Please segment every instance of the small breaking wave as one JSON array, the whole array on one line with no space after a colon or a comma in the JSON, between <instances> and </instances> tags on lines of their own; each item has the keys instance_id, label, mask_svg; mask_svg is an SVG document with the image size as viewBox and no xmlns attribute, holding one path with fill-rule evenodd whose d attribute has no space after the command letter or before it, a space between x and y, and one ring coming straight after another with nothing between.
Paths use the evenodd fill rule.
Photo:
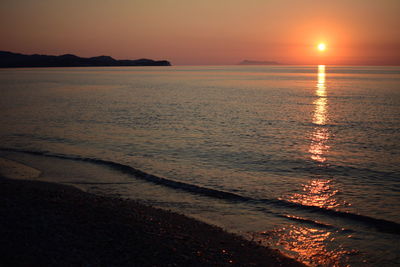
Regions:
<instances>
[{"instance_id":1,"label":"small breaking wave","mask_svg":"<svg viewBox=\"0 0 400 267\"><path fill-rule=\"evenodd\" d=\"M161 177L146 173L130 166L115 162L96 158L91 158L53 153L45 151L31 151L18 149L4 148L0 148L0 150L14 152L24 153L34 155L86 162L106 166L117 171L128 174L134 177L145 181L194 194L231 201L252 203L253 204L261 204L283 208L295 209L312 213L316 213L333 217L355 221L364 225L375 229L380 232L396 234L400 234L400 224L386 220L358 214L314 206L310 206L292 202L281 199L258 199L233 193L205 187L199 185L191 184ZM294 216L278 215L287 219L292 220L300 221L304 223L313 224L320 227L329 228L333 226L319 222Z\"/></svg>"}]
</instances>

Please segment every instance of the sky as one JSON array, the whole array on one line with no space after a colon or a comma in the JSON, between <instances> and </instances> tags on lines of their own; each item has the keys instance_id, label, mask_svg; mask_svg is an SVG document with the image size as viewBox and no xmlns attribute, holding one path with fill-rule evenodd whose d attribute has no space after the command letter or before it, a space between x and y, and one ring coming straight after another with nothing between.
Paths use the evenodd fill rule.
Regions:
<instances>
[{"instance_id":1,"label":"sky","mask_svg":"<svg viewBox=\"0 0 400 267\"><path fill-rule=\"evenodd\" d=\"M223 0L52 0L0 0L0 50L29 54L33 53L59 55L69 53L85 57L108 55L118 59L135 59L140 58L165 59L176 65L208 65L235 64L243 60L277 61L283 64L389 65L400 65L400 0ZM317 45L322 42L326 44L327 49L323 52L317 50Z\"/></svg>"}]
</instances>

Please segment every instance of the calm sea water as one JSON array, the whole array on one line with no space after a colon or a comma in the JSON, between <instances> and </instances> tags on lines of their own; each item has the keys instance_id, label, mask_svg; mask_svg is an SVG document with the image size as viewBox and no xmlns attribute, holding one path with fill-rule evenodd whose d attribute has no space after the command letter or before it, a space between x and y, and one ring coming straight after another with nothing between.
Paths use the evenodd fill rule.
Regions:
<instances>
[{"instance_id":1,"label":"calm sea water","mask_svg":"<svg viewBox=\"0 0 400 267\"><path fill-rule=\"evenodd\" d=\"M392 266L400 263L400 67L283 66L217 66L207 67L178 67L13 69L0 70L0 144L3 156L16 159L43 170L41 179L72 184L94 193L111 194L138 199L156 206L177 211L207 222L215 224L281 250L286 254L312 265L369 265Z\"/></svg>"}]
</instances>

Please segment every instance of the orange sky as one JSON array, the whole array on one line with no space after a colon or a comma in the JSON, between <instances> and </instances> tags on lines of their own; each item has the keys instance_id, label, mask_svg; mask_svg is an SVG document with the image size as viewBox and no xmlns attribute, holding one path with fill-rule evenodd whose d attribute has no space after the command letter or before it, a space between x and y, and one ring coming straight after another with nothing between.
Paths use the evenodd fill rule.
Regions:
<instances>
[{"instance_id":1,"label":"orange sky","mask_svg":"<svg viewBox=\"0 0 400 267\"><path fill-rule=\"evenodd\" d=\"M118 59L133 59L137 58L168 59L174 64L234 64L245 59L258 60L273 60L288 64L400 64L400 0L268 0L84 0L0 0L0 50L19 52L23 53L60 54L71 53L85 57L101 55L109 55ZM326 42L327 50L323 53L318 52L316 47L319 42Z\"/></svg>"}]
</instances>

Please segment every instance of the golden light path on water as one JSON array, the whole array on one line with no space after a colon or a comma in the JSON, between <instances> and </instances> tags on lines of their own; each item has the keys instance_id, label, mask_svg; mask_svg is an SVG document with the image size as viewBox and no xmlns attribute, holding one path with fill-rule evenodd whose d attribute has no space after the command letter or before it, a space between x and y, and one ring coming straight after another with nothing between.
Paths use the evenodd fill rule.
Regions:
<instances>
[{"instance_id":1,"label":"golden light path on water","mask_svg":"<svg viewBox=\"0 0 400 267\"><path fill-rule=\"evenodd\" d=\"M318 67L318 80L315 94L318 98L314 102L315 108L312 122L317 125L321 126L325 125L328 119L327 116L327 95L325 83L326 76L324 64ZM311 154L311 158L316 161L321 163L326 161L326 157L324 155L329 148L327 144L327 140L329 139L329 132L327 128L321 127L316 127L312 135L309 151Z\"/></svg>"},{"instance_id":2,"label":"golden light path on water","mask_svg":"<svg viewBox=\"0 0 400 267\"><path fill-rule=\"evenodd\" d=\"M275 244L283 249L292 252L298 260L314 266L337 266L347 252L341 249L331 250L327 250L327 244L335 239L331 232L325 229L311 227L300 225L291 225L288 227L278 229L273 232L271 236L278 239ZM311 159L318 165L323 165L327 160L326 154L330 148L328 141L330 137L329 127L325 127L329 120L328 111L328 104L325 65L318 66L317 82L315 88L315 95L317 98L313 101L314 109L312 118L312 122L315 126L310 136L310 143L308 150ZM308 206L313 206L330 209L337 207L340 203L334 198L338 191L334 189L329 178L314 175L307 183L302 185L302 193L293 193L281 199ZM299 219L304 219L291 215L287 215L288 218Z\"/></svg>"},{"instance_id":3,"label":"golden light path on water","mask_svg":"<svg viewBox=\"0 0 400 267\"><path fill-rule=\"evenodd\" d=\"M328 115L328 104L326 82L326 74L324 65L318 65L318 75L315 93L316 98L313 102L314 106L314 110L312 118L312 122L315 126L310 138L310 144L308 150L311 159L319 165L323 164L327 161L326 154L330 147L328 143L330 136L329 128L325 126L329 120ZM288 197L289 201L309 206L315 206L323 208L335 208L340 204L332 197L338 192L330 186L331 180L320 177L318 178L312 179L306 184L302 188L303 193L295 193Z\"/></svg>"},{"instance_id":4,"label":"golden light path on water","mask_svg":"<svg viewBox=\"0 0 400 267\"><path fill-rule=\"evenodd\" d=\"M312 122L315 126L310 138L310 144L308 150L311 159L320 165L327 161L326 153L329 151L330 147L328 143L330 136L329 128L325 126L329 120L328 115L328 105L326 81L326 73L324 65L318 65L318 75L315 93L317 99L313 101L314 106L314 110L312 118ZM339 205L334 197L338 191L332 188L331 184L331 180L320 177L319 178L311 179L307 184L303 185L303 193L296 193L290 196L288 200L294 202L309 206L315 206L323 208L334 208Z\"/></svg>"}]
</instances>

